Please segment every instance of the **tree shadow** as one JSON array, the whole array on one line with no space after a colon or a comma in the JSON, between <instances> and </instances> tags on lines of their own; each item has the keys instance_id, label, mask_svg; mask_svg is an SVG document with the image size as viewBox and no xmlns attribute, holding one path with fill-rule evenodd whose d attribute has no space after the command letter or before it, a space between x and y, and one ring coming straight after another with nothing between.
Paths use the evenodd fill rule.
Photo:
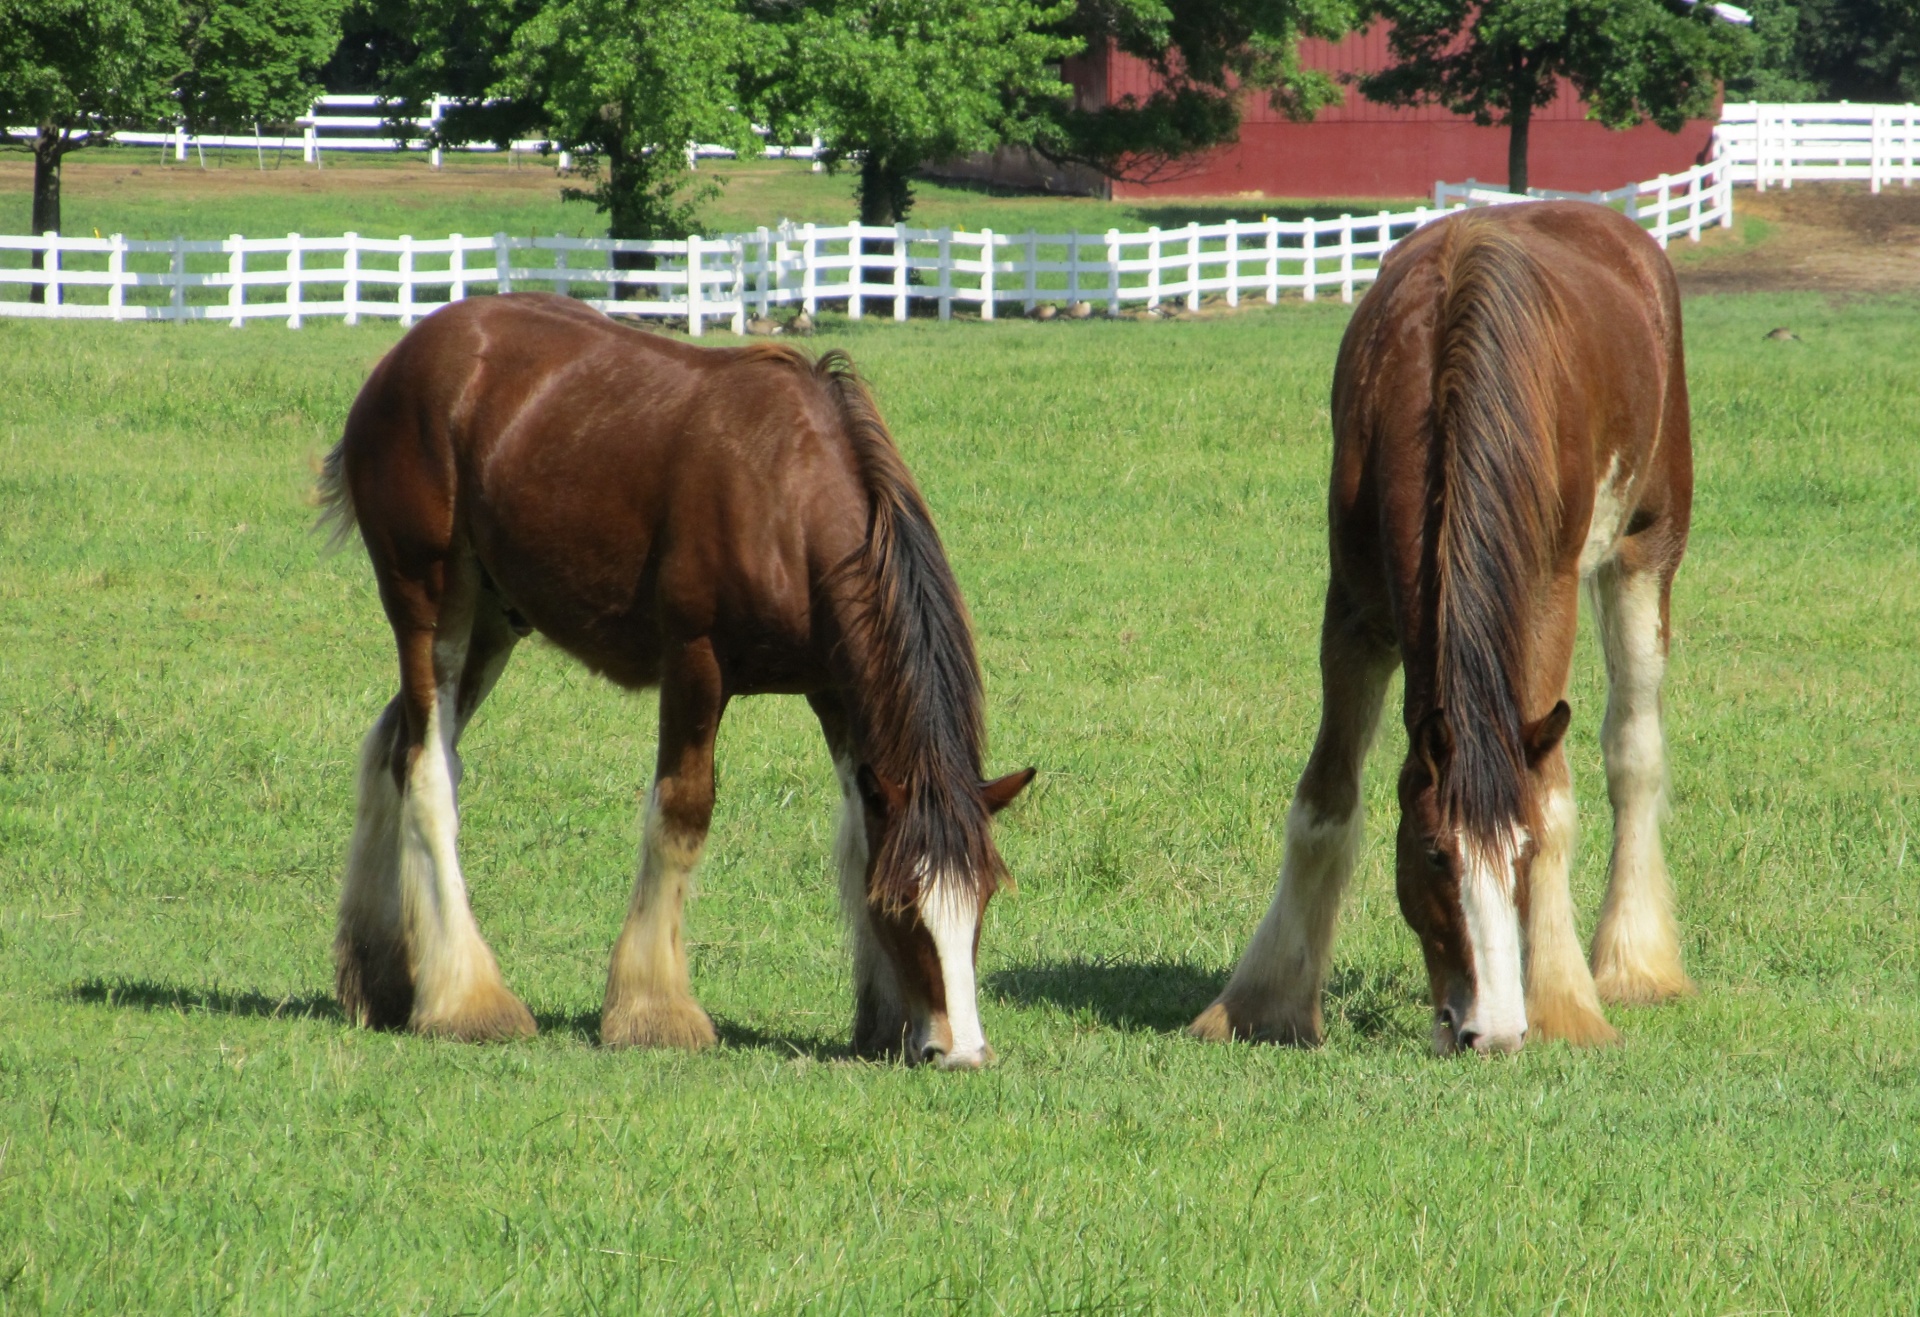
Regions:
<instances>
[{"instance_id":1,"label":"tree shadow","mask_svg":"<svg viewBox=\"0 0 1920 1317\"><path fill-rule=\"evenodd\" d=\"M277 997L256 991L190 987L161 983L156 981L94 978L77 983L68 993L71 1000L122 1008L183 1013L196 1012L241 1017L343 1021L344 1014L331 993L288 994Z\"/></svg>"},{"instance_id":2,"label":"tree shadow","mask_svg":"<svg viewBox=\"0 0 1920 1317\"><path fill-rule=\"evenodd\" d=\"M1099 957L1052 962L995 972L987 976L984 985L1003 1000L1019 1005L1051 1004L1073 1012L1086 1011L1107 1026L1126 1031L1172 1032L1184 1028L1218 993L1226 980L1223 973L1182 962L1145 962Z\"/></svg>"}]
</instances>

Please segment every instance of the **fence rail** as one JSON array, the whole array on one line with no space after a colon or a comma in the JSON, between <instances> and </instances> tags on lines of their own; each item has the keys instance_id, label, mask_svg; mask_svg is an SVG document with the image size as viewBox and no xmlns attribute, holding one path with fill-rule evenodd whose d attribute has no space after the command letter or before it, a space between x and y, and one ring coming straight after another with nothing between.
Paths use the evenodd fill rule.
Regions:
<instances>
[{"instance_id":1,"label":"fence rail","mask_svg":"<svg viewBox=\"0 0 1920 1317\"><path fill-rule=\"evenodd\" d=\"M1732 169L1726 158L1716 158L1686 171L1609 191L1569 192L1530 188L1524 197L1470 179L1464 184L1436 183L1433 202L1436 208L1504 204L1543 199L1581 200L1619 208L1628 216L1644 225L1664 249L1672 237L1684 236L1697 243L1705 227L1731 227L1733 218Z\"/></svg>"},{"instance_id":2,"label":"fence rail","mask_svg":"<svg viewBox=\"0 0 1920 1317\"><path fill-rule=\"evenodd\" d=\"M1753 184L1760 191L1772 184L1790 188L1795 181L1866 180L1874 193L1891 181L1908 187L1920 178L1920 108L1913 104L1776 104L1728 102L1714 131L1712 152L1728 165L1730 182Z\"/></svg>"}]
</instances>

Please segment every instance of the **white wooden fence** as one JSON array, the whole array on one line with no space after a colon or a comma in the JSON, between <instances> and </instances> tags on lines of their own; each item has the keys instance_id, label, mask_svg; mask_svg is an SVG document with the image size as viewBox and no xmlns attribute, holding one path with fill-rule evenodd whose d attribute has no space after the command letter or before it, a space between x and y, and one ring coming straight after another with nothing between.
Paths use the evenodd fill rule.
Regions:
<instances>
[{"instance_id":1,"label":"white wooden fence","mask_svg":"<svg viewBox=\"0 0 1920 1317\"><path fill-rule=\"evenodd\" d=\"M1086 302L1117 316L1126 305L1198 309L1204 297L1277 301L1284 291L1308 300L1336 292L1345 302L1374 278L1381 257L1401 237L1445 212L1426 209L1324 220L1228 222L1138 233L1012 234L887 226L790 224L722 237L651 241L512 236L374 239L359 236L147 241L111 238L0 236L0 315L67 318L205 320L284 319L291 328L311 317L396 317L405 323L466 295L534 288L574 295L608 313L682 319L694 335L717 319L743 331L747 319L790 307L813 311L837 302L854 318L877 312L904 321L916 301L946 319L960 306L989 321L1006 306ZM22 289L38 285L42 301L23 300Z\"/></svg>"},{"instance_id":2,"label":"white wooden fence","mask_svg":"<svg viewBox=\"0 0 1920 1317\"><path fill-rule=\"evenodd\" d=\"M190 150L213 148L284 151L299 150L304 164L322 165L322 151L381 152L402 149L402 145L386 127L390 121L385 99L376 95L330 95L317 98L309 112L293 121L299 134L192 134L182 124L165 131L126 131L114 133L114 142L129 146L171 147L175 160L186 161ZM437 170L443 164L443 148L430 145L430 135L457 101L437 95L426 102L424 115L402 120L419 135L405 140L403 149L430 152L431 164ZM570 168L570 154L547 139L512 140L506 149L511 153L553 155L560 170ZM782 145L770 142L762 149L767 158L803 158L813 160L817 171L823 144L817 134L808 144ZM688 143L686 149L690 165L701 158L734 158L735 150L712 144ZM491 142L477 142L446 149L462 152L488 153L498 150ZM34 135L31 127L8 128L10 135L23 140ZM768 138L767 130L755 126L755 132Z\"/></svg>"},{"instance_id":3,"label":"white wooden fence","mask_svg":"<svg viewBox=\"0 0 1920 1317\"><path fill-rule=\"evenodd\" d=\"M1910 186L1920 178L1920 108L1914 105L1726 103L1713 137L1715 155L1729 164L1731 182L1752 184L1761 191L1772 184L1790 188L1795 181L1866 180L1875 193L1888 181Z\"/></svg>"},{"instance_id":4,"label":"white wooden fence","mask_svg":"<svg viewBox=\"0 0 1920 1317\"><path fill-rule=\"evenodd\" d=\"M1608 191L1579 193L1530 188L1524 197L1470 179L1464 184L1436 183L1433 205L1440 210L1460 205L1508 204L1535 199L1582 200L1615 207L1644 225L1664 249L1672 237L1684 235L1697 242L1707 226L1731 227L1733 219L1732 169L1724 156L1680 173Z\"/></svg>"}]
</instances>

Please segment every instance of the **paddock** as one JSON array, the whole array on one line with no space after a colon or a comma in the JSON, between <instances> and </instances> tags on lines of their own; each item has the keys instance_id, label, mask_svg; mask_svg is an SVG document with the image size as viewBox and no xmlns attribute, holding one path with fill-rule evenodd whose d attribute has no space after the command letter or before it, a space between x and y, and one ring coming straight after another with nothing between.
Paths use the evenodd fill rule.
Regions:
<instances>
[{"instance_id":1,"label":"paddock","mask_svg":"<svg viewBox=\"0 0 1920 1317\"><path fill-rule=\"evenodd\" d=\"M398 328L314 323L299 335L199 326L0 323L0 949L0 1306L474 1311L899 1309L1152 1311L1532 1307L1603 1311L1897 1308L1920 1264L1920 886L1909 850L1920 764L1919 322L1911 296L1744 293L1690 298L1685 307L1698 491L1665 694L1674 811L1666 833L1694 997L1660 1009L1610 1009L1622 1046L1440 1063L1429 1055L1425 974L1392 897L1393 772L1403 735L1389 718L1366 779L1367 833L1334 955L1321 1050L1198 1046L1179 1031L1217 992L1274 887L1286 802L1314 735L1331 366L1347 308L1299 303L1182 323L828 324L812 346L845 346L862 366L933 509L978 630L994 765L1038 764L1041 778L996 832L1019 889L995 900L980 947L981 1010L1001 1064L964 1077L855 1061L845 1047L850 992L828 853L839 791L804 702L777 696L739 702L719 739L720 807L687 924L693 978L722 1044L696 1056L595 1047L607 949L630 881L653 748L652 700L623 695L548 647L529 644L464 745L463 852L476 910L541 1029L535 1040L485 1048L352 1030L332 1003L329 952L358 739L394 687L365 560L320 554L307 492L356 389ZM1572 888L1585 935L1605 877L1607 815L1598 744L1603 669L1583 618L1567 749L1583 814Z\"/></svg>"}]
</instances>

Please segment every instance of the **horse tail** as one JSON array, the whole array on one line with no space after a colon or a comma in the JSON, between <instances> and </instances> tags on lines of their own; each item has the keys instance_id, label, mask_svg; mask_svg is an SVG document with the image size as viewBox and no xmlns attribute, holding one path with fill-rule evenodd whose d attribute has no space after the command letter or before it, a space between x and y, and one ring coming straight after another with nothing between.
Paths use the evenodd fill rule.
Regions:
<instances>
[{"instance_id":1,"label":"horse tail","mask_svg":"<svg viewBox=\"0 0 1920 1317\"><path fill-rule=\"evenodd\" d=\"M1004 876L988 837L986 812L976 790L985 747L983 683L966 608L933 519L869 392L845 353L836 349L821 356L812 371L836 403L871 509L865 544L837 568L861 600L869 667L863 739L876 769L906 787L905 814L876 865L877 899L893 909L911 905L927 878L983 885L988 893Z\"/></svg>"},{"instance_id":2,"label":"horse tail","mask_svg":"<svg viewBox=\"0 0 1920 1317\"><path fill-rule=\"evenodd\" d=\"M357 517L345 471L344 438L331 449L323 461L316 481L315 500L321 510L313 530L326 536L322 551L329 554L338 551L357 533Z\"/></svg>"},{"instance_id":3,"label":"horse tail","mask_svg":"<svg viewBox=\"0 0 1920 1317\"><path fill-rule=\"evenodd\" d=\"M1453 740L1452 765L1441 787L1442 820L1484 843L1500 842L1523 817L1526 758L1517 693L1543 581L1551 566L1560 512L1554 395L1564 374L1563 307L1541 267L1514 235L1471 214L1455 220L1440 262L1445 283L1436 344L1433 417L1436 465L1437 695Z\"/></svg>"}]
</instances>

